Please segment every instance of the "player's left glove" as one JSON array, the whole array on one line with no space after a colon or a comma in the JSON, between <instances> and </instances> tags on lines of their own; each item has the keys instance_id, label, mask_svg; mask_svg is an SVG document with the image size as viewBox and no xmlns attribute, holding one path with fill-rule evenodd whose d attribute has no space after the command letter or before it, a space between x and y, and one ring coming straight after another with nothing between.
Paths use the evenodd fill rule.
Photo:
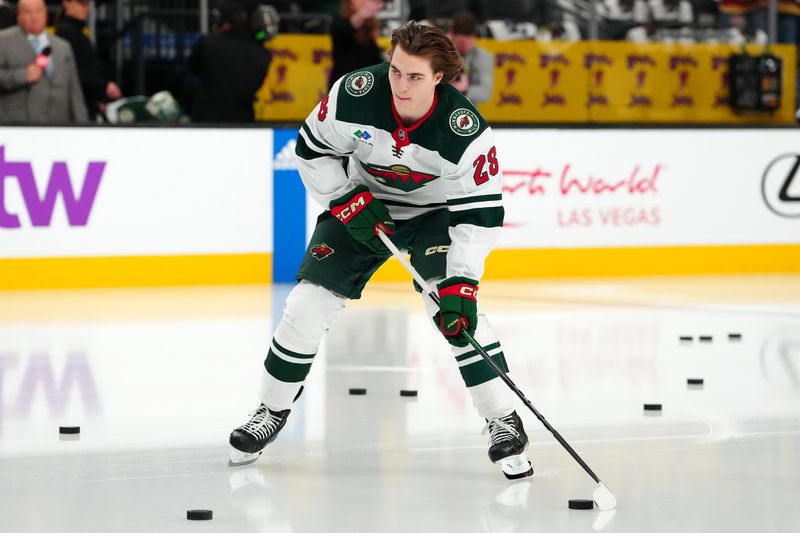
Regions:
<instances>
[{"instance_id":1,"label":"player's left glove","mask_svg":"<svg viewBox=\"0 0 800 533\"><path fill-rule=\"evenodd\" d=\"M440 300L440 310L434 317L434 321L449 343L454 346L461 347L467 346L468 342L461 332L466 331L473 337L477 324L477 301L478 281L465 277L455 276L448 278L437 284L438 293Z\"/></svg>"},{"instance_id":2,"label":"player's left glove","mask_svg":"<svg viewBox=\"0 0 800 533\"><path fill-rule=\"evenodd\" d=\"M377 235L378 227L388 235L394 234L395 224L385 205L371 194L367 187L363 185L358 185L350 192L330 202L330 212L343 223L351 236L357 241L363 244L376 253L385 254L388 250Z\"/></svg>"}]
</instances>

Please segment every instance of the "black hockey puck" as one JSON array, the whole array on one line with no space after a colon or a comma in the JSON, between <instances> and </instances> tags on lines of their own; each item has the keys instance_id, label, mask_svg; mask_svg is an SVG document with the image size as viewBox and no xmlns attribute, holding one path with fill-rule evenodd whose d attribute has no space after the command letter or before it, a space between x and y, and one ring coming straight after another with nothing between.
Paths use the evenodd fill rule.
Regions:
<instances>
[{"instance_id":1,"label":"black hockey puck","mask_svg":"<svg viewBox=\"0 0 800 533\"><path fill-rule=\"evenodd\" d=\"M80 432L80 427L78 426L60 426L59 429L59 433L62 434L72 435L81 433Z\"/></svg>"},{"instance_id":2,"label":"black hockey puck","mask_svg":"<svg viewBox=\"0 0 800 533\"><path fill-rule=\"evenodd\" d=\"M349 394L352 395L366 395L367 393L367 389L365 388L350 388L349 390Z\"/></svg>"},{"instance_id":3,"label":"black hockey puck","mask_svg":"<svg viewBox=\"0 0 800 533\"><path fill-rule=\"evenodd\" d=\"M687 380L687 384L690 385L703 385L704 383L704 379L702 378L688 378Z\"/></svg>"},{"instance_id":4,"label":"black hockey puck","mask_svg":"<svg viewBox=\"0 0 800 533\"><path fill-rule=\"evenodd\" d=\"M582 510L590 510L594 508L594 503L592 500L580 499L570 499L568 503L569 509Z\"/></svg>"},{"instance_id":5,"label":"black hockey puck","mask_svg":"<svg viewBox=\"0 0 800 533\"><path fill-rule=\"evenodd\" d=\"M737 341L742 340L742 334L740 333L729 333L728 336L729 340L732 341Z\"/></svg>"},{"instance_id":6,"label":"black hockey puck","mask_svg":"<svg viewBox=\"0 0 800 533\"><path fill-rule=\"evenodd\" d=\"M416 390L400 390L400 396L403 397L417 397L418 395L418 391Z\"/></svg>"},{"instance_id":7,"label":"black hockey puck","mask_svg":"<svg viewBox=\"0 0 800 533\"><path fill-rule=\"evenodd\" d=\"M654 404L656 403L651 404L645 403L644 406L644 410L647 411L661 411L662 409L662 404Z\"/></svg>"},{"instance_id":8,"label":"black hockey puck","mask_svg":"<svg viewBox=\"0 0 800 533\"><path fill-rule=\"evenodd\" d=\"M679 339L680 341L685 342L690 342L694 339L693 338L692 336L680 336Z\"/></svg>"},{"instance_id":9,"label":"black hockey puck","mask_svg":"<svg viewBox=\"0 0 800 533\"><path fill-rule=\"evenodd\" d=\"M187 510L187 520L210 520L213 518L213 514L212 510Z\"/></svg>"},{"instance_id":10,"label":"black hockey puck","mask_svg":"<svg viewBox=\"0 0 800 533\"><path fill-rule=\"evenodd\" d=\"M713 338L712 336L700 336L698 337L700 342L712 342Z\"/></svg>"}]
</instances>

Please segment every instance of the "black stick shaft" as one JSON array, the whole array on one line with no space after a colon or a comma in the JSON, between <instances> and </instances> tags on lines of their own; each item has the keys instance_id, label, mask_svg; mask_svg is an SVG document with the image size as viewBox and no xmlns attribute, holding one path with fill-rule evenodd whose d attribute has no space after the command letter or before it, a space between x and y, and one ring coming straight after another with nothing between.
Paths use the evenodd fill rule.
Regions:
<instances>
[{"instance_id":1,"label":"black stick shaft","mask_svg":"<svg viewBox=\"0 0 800 533\"><path fill-rule=\"evenodd\" d=\"M599 478L566 441L545 419L505 373L490 357L479 343L467 332L463 332L468 341L495 372L512 390L566 450L592 478L595 482L602 484ZM434 301L436 305L440 307L440 300L438 294L428 286L426 282L391 241L385 233L379 229L377 233L384 244L401 263L428 296Z\"/></svg>"},{"instance_id":2,"label":"black stick shaft","mask_svg":"<svg viewBox=\"0 0 800 533\"><path fill-rule=\"evenodd\" d=\"M590 476L596 483L601 483L599 478L555 428L553 428L540 412L531 403L508 376L491 358L479 343L467 332L463 330L463 334L471 345L489 365L493 370L508 386L520 399L524 404L537 418L554 437ZM437 293L430 292L429 295L437 305L441 304Z\"/></svg>"}]
</instances>

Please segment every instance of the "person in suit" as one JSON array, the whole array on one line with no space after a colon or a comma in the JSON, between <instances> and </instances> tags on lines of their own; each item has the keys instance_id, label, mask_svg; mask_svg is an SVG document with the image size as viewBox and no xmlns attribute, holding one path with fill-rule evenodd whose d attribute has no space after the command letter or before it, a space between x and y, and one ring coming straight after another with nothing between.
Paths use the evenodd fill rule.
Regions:
<instances>
[{"instance_id":1,"label":"person in suit","mask_svg":"<svg viewBox=\"0 0 800 533\"><path fill-rule=\"evenodd\" d=\"M100 60L93 44L88 35L87 21L90 9L90 0L62 0L62 15L57 19L56 34L70 43L75 60L88 112L91 119L95 119L100 111L105 108L105 103L117 100L122 96L120 88L111 78L105 66Z\"/></svg>"},{"instance_id":2,"label":"person in suit","mask_svg":"<svg viewBox=\"0 0 800 533\"><path fill-rule=\"evenodd\" d=\"M376 40L378 35L379 25L377 15L384 7L383 0L342 0L339 15L334 18L331 28L332 56L333 63L328 82L329 90L339 78L346 74L364 67L375 65L384 62L383 54Z\"/></svg>"},{"instance_id":3,"label":"person in suit","mask_svg":"<svg viewBox=\"0 0 800 533\"><path fill-rule=\"evenodd\" d=\"M452 82L453 86L466 95L469 100L476 104L490 100L493 93L494 69L494 57L491 53L475 44L478 24L474 15L466 11L460 11L453 16L450 36L456 48L464 60L464 72Z\"/></svg>"},{"instance_id":4,"label":"person in suit","mask_svg":"<svg viewBox=\"0 0 800 533\"><path fill-rule=\"evenodd\" d=\"M252 9L249 3L243 0L225 0L218 5L219 25L215 33L205 36L196 43L188 62L189 70L198 78L199 84L191 115L193 122L233 123L251 123L255 121L254 102L258 91L264 82L271 60L271 53L253 36L251 24Z\"/></svg>"},{"instance_id":5,"label":"person in suit","mask_svg":"<svg viewBox=\"0 0 800 533\"><path fill-rule=\"evenodd\" d=\"M60 37L48 35L46 31L47 13L44 0L20 0L17 10L17 26L0 31L0 122L29 123L63 123L88 122L88 116L73 55L69 43Z\"/></svg>"}]
</instances>

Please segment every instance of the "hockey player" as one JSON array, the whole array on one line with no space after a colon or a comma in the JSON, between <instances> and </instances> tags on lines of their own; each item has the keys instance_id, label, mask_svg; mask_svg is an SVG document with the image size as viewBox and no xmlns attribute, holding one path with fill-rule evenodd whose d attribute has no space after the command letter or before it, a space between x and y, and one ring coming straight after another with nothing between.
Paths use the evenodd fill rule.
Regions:
<instances>
[{"instance_id":1,"label":"hockey player","mask_svg":"<svg viewBox=\"0 0 800 533\"><path fill-rule=\"evenodd\" d=\"M321 214L296 277L300 283L291 291L264 364L261 403L248 422L231 432L231 465L253 462L285 425L293 402L299 395L324 333L329 330L349 299L358 299L368 279L391 254L377 236L378 229L386 233L399 248L408 250L413 265L427 281L436 286L441 301L438 309L423 295L430 316L450 344L463 379L489 435L489 457L510 478L525 477L534 473L525 451L529 441L513 405L514 395L462 335L462 329L472 334L501 368L508 369L499 340L486 317L477 313L477 291L486 258L499 237L504 217L499 162L491 129L470 102L448 82L461 72L462 60L446 32L411 21L392 33L390 62L350 73L337 81L308 117L298 135L296 153L301 179L312 197L330 209Z\"/></svg>"}]
</instances>

